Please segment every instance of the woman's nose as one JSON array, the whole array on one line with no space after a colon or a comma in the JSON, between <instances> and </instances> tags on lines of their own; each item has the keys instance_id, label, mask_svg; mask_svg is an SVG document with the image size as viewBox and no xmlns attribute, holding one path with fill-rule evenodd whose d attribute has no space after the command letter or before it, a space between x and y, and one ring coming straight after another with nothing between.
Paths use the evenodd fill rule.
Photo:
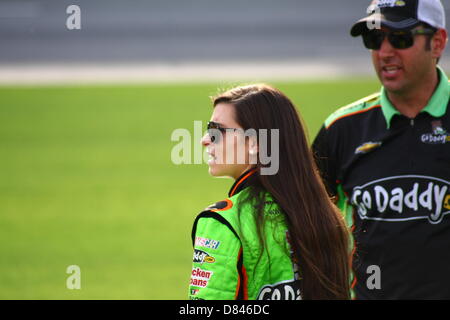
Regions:
<instances>
[{"instance_id":1,"label":"woman's nose","mask_svg":"<svg viewBox=\"0 0 450 320\"><path fill-rule=\"evenodd\" d=\"M201 142L201 144L204 146L209 146L207 145L211 144L211 139L208 133L207 133L202 137Z\"/></svg>"}]
</instances>

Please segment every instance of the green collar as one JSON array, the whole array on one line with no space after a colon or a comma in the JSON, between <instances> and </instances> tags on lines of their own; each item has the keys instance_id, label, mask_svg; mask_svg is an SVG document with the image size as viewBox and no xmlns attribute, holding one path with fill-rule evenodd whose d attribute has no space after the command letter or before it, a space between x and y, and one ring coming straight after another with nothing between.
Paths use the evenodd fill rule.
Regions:
<instances>
[{"instance_id":1,"label":"green collar","mask_svg":"<svg viewBox=\"0 0 450 320\"><path fill-rule=\"evenodd\" d=\"M440 81L438 86L435 91L433 95L426 106L420 112L426 112L436 118L441 117L445 114L447 107L449 101L450 91L449 81L444 71L439 67L437 67L438 72ZM383 86L381 92L380 101L383 114L385 118L387 124L387 128L389 129L392 118L395 114L400 114L400 112L393 106L389 100L386 92Z\"/></svg>"}]
</instances>

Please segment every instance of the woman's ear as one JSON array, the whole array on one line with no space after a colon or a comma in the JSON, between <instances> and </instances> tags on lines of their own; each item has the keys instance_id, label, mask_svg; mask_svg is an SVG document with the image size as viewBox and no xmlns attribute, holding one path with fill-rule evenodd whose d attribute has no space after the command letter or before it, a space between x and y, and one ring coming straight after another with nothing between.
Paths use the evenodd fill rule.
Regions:
<instances>
[{"instance_id":1,"label":"woman's ear","mask_svg":"<svg viewBox=\"0 0 450 320\"><path fill-rule=\"evenodd\" d=\"M250 136L249 139L248 149L249 157L249 164L256 165L258 162L258 147L257 140L256 136Z\"/></svg>"},{"instance_id":2,"label":"woman's ear","mask_svg":"<svg viewBox=\"0 0 450 320\"><path fill-rule=\"evenodd\" d=\"M252 155L256 155L258 152L258 147L257 140L256 136L252 136L250 137L249 138L249 154Z\"/></svg>"}]
</instances>

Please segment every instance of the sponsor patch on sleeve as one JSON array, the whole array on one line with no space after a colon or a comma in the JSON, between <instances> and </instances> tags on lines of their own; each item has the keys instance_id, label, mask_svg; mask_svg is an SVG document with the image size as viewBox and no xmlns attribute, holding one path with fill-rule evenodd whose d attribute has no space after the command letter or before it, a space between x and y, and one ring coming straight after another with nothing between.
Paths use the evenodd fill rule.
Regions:
<instances>
[{"instance_id":1,"label":"sponsor patch on sleeve","mask_svg":"<svg viewBox=\"0 0 450 320\"><path fill-rule=\"evenodd\" d=\"M196 249L194 250L193 261L195 263L201 263L199 264L208 263L213 263L215 262L215 258L207 253L206 251Z\"/></svg>"},{"instance_id":2,"label":"sponsor patch on sleeve","mask_svg":"<svg viewBox=\"0 0 450 320\"><path fill-rule=\"evenodd\" d=\"M220 245L220 241L215 240L201 237L196 237L195 240L195 246L212 249L214 250L218 249L219 245Z\"/></svg>"},{"instance_id":3,"label":"sponsor patch on sleeve","mask_svg":"<svg viewBox=\"0 0 450 320\"><path fill-rule=\"evenodd\" d=\"M203 288L207 287L208 283L211 278L213 274L213 272L209 270L204 270L200 268L197 267L192 269L191 277L190 281L190 285L196 287Z\"/></svg>"}]
</instances>

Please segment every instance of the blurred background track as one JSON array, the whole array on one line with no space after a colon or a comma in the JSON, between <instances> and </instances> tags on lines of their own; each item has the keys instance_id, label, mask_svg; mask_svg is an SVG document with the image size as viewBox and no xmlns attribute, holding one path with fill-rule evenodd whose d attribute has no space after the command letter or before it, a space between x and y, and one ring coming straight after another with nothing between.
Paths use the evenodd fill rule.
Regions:
<instances>
[{"instance_id":1,"label":"blurred background track","mask_svg":"<svg viewBox=\"0 0 450 320\"><path fill-rule=\"evenodd\" d=\"M373 75L367 51L363 47L360 39L349 36L350 25L364 15L368 0L313 1L286 0L279 2L268 0L229 0L225 1L209 0L130 0L2 0L0 4L0 83L73 81L78 83L82 78L94 81L106 82L124 78L134 82L196 80L203 78L231 80L261 78L321 78L338 75ZM66 28L67 8L72 3L81 7L81 30L70 30ZM449 62L445 56L441 63L445 68Z\"/></svg>"}]
</instances>

